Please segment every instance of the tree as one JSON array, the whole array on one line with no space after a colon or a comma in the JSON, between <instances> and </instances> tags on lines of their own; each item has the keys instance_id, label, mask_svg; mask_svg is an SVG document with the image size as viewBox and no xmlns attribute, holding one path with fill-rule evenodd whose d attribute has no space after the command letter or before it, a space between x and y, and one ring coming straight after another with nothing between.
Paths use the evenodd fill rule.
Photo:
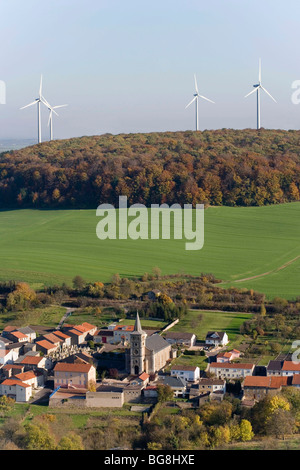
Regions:
<instances>
[{"instance_id":1,"label":"tree","mask_svg":"<svg viewBox=\"0 0 300 470\"><path fill-rule=\"evenodd\" d=\"M16 285L16 289L7 296L6 305L9 310L24 309L29 307L32 303L36 301L37 297L35 292L27 283L21 282Z\"/></svg>"},{"instance_id":2,"label":"tree","mask_svg":"<svg viewBox=\"0 0 300 470\"><path fill-rule=\"evenodd\" d=\"M84 450L84 449L81 438L78 434L73 433L66 436L63 436L60 440L57 449L60 450Z\"/></svg>"},{"instance_id":3,"label":"tree","mask_svg":"<svg viewBox=\"0 0 300 470\"><path fill-rule=\"evenodd\" d=\"M158 401L159 402L165 402L174 398L174 394L172 389L169 385L159 384L157 385Z\"/></svg>"},{"instance_id":4,"label":"tree","mask_svg":"<svg viewBox=\"0 0 300 470\"><path fill-rule=\"evenodd\" d=\"M80 275L76 275L73 279L73 285L74 289L79 290L77 291L82 291L86 284L86 282Z\"/></svg>"},{"instance_id":5,"label":"tree","mask_svg":"<svg viewBox=\"0 0 300 470\"><path fill-rule=\"evenodd\" d=\"M254 436L254 434L252 430L252 427L251 422L246 419L242 419L240 425L240 440L244 442L246 441L250 441Z\"/></svg>"},{"instance_id":6,"label":"tree","mask_svg":"<svg viewBox=\"0 0 300 470\"><path fill-rule=\"evenodd\" d=\"M277 408L274 412L269 418L267 422L266 429L268 434L275 435L278 439L280 436L283 440L287 434L292 434L294 430L295 424L295 420L288 410L281 408Z\"/></svg>"},{"instance_id":7,"label":"tree","mask_svg":"<svg viewBox=\"0 0 300 470\"><path fill-rule=\"evenodd\" d=\"M88 390L91 392L96 392L96 382L94 380L90 380L88 384Z\"/></svg>"},{"instance_id":8,"label":"tree","mask_svg":"<svg viewBox=\"0 0 300 470\"><path fill-rule=\"evenodd\" d=\"M37 425L29 423L24 426L25 434L23 440L24 445L27 450L54 450L56 447L54 436L50 433L49 426L41 424Z\"/></svg>"}]
</instances>

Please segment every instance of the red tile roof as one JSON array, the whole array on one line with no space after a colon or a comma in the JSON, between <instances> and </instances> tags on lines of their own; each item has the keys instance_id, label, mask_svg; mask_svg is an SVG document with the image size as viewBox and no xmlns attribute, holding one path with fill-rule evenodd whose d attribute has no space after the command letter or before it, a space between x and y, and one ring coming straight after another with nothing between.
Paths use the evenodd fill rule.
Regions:
<instances>
[{"instance_id":1,"label":"red tile roof","mask_svg":"<svg viewBox=\"0 0 300 470\"><path fill-rule=\"evenodd\" d=\"M22 382L18 380L10 379L6 379L0 384L3 385L8 385L10 386L15 385L20 386L25 388L30 387L30 385Z\"/></svg>"},{"instance_id":2,"label":"red tile roof","mask_svg":"<svg viewBox=\"0 0 300 470\"><path fill-rule=\"evenodd\" d=\"M24 334L18 331L13 331L12 330L11 335L16 336L14 337L21 339L25 339L23 338L27 339L27 336Z\"/></svg>"},{"instance_id":3,"label":"red tile roof","mask_svg":"<svg viewBox=\"0 0 300 470\"><path fill-rule=\"evenodd\" d=\"M289 379L290 378L286 377L264 376L246 376L243 384L245 388L246 387L258 387L276 389L280 389L280 387L289 385L288 381Z\"/></svg>"},{"instance_id":4,"label":"red tile roof","mask_svg":"<svg viewBox=\"0 0 300 470\"><path fill-rule=\"evenodd\" d=\"M54 332L52 333L56 335L54 336L57 336L63 339L66 339L71 337L66 334L58 330L57 330Z\"/></svg>"},{"instance_id":5,"label":"red tile roof","mask_svg":"<svg viewBox=\"0 0 300 470\"><path fill-rule=\"evenodd\" d=\"M26 372L25 372L14 375L14 379L15 378L22 381L30 380L37 377L33 371L28 371Z\"/></svg>"},{"instance_id":6,"label":"red tile roof","mask_svg":"<svg viewBox=\"0 0 300 470\"><path fill-rule=\"evenodd\" d=\"M244 381L243 384L244 387L258 387L269 388L270 386L271 381L271 377L263 376L246 376Z\"/></svg>"},{"instance_id":7,"label":"red tile roof","mask_svg":"<svg viewBox=\"0 0 300 470\"><path fill-rule=\"evenodd\" d=\"M143 373L139 376L139 379L143 380L141 381L147 380L150 376L146 373L145 372Z\"/></svg>"},{"instance_id":8,"label":"red tile roof","mask_svg":"<svg viewBox=\"0 0 300 470\"><path fill-rule=\"evenodd\" d=\"M52 350L57 348L54 344L46 340L40 340L42 341L37 341L36 344L40 346L44 349L48 350Z\"/></svg>"},{"instance_id":9,"label":"red tile roof","mask_svg":"<svg viewBox=\"0 0 300 470\"><path fill-rule=\"evenodd\" d=\"M75 330L77 329L72 329L68 331L70 332L69 333L77 336L81 336L84 332L85 331Z\"/></svg>"},{"instance_id":10,"label":"red tile roof","mask_svg":"<svg viewBox=\"0 0 300 470\"><path fill-rule=\"evenodd\" d=\"M90 364L82 363L84 364L77 363L71 364L73 363L57 363L53 370L56 372L79 372L86 373L90 371L90 370L93 366Z\"/></svg>"},{"instance_id":11,"label":"red tile roof","mask_svg":"<svg viewBox=\"0 0 300 470\"><path fill-rule=\"evenodd\" d=\"M286 361L284 361L282 368L283 371L300 371L300 362Z\"/></svg>"},{"instance_id":12,"label":"red tile roof","mask_svg":"<svg viewBox=\"0 0 300 470\"><path fill-rule=\"evenodd\" d=\"M21 364L27 364L36 365L40 363L43 359L41 356L26 356L22 359Z\"/></svg>"},{"instance_id":13,"label":"red tile roof","mask_svg":"<svg viewBox=\"0 0 300 470\"><path fill-rule=\"evenodd\" d=\"M292 381L292 385L300 385L300 374L297 374L293 375Z\"/></svg>"}]
</instances>

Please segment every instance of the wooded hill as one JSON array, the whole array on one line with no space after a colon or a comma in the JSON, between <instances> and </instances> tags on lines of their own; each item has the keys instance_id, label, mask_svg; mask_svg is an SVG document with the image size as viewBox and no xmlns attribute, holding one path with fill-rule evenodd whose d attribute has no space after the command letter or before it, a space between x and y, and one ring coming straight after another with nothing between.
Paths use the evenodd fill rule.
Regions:
<instances>
[{"instance_id":1,"label":"wooded hill","mask_svg":"<svg viewBox=\"0 0 300 470\"><path fill-rule=\"evenodd\" d=\"M94 208L101 203L110 203L118 206L118 195L127 195L129 204L142 203L148 206L154 203L193 203L204 203L208 205L256 206L300 200L300 131L264 130L239 130L223 129L214 131L194 132L190 131L140 134L101 135L48 142L0 155L0 208L25 207L55 207Z\"/></svg>"}]
</instances>

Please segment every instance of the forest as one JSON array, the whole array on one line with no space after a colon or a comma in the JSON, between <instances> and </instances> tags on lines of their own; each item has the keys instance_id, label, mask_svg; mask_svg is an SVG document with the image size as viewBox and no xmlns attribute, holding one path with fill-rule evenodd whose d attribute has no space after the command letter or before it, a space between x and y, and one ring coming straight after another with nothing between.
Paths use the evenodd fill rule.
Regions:
<instances>
[{"instance_id":1,"label":"forest","mask_svg":"<svg viewBox=\"0 0 300 470\"><path fill-rule=\"evenodd\" d=\"M147 205L167 203L192 204L239 206L259 206L300 200L300 131L266 130L244 130L222 129L211 131L196 132L190 131L141 134L100 135L47 142L23 149L0 154L0 208L95 208L102 203L118 204L119 195L127 196L129 204L140 203Z\"/></svg>"}]
</instances>

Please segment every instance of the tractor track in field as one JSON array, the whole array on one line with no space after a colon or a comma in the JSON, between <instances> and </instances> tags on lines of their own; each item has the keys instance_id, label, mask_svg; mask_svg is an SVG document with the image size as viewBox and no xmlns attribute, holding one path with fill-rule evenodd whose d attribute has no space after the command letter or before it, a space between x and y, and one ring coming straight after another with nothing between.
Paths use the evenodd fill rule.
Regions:
<instances>
[{"instance_id":1,"label":"tractor track in field","mask_svg":"<svg viewBox=\"0 0 300 470\"><path fill-rule=\"evenodd\" d=\"M275 273L283 269L284 269L296 261L300 258L300 255L298 255L298 256L289 261L282 265L274 269L264 273L257 275L245 278L232 281L228 281L230 282L234 282L237 283L251 280L266 276L270 274Z\"/></svg>"}]
</instances>

